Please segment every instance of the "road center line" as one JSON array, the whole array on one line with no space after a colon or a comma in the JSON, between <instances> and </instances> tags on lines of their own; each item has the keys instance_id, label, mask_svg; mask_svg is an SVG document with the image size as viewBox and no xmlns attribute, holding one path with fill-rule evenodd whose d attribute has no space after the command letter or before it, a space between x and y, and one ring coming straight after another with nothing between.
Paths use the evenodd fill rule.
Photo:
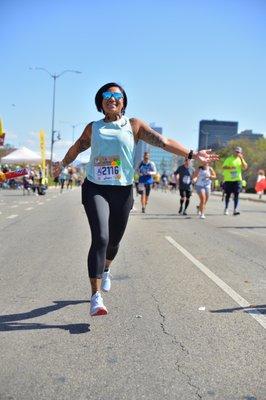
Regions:
<instances>
[{"instance_id":1,"label":"road center line","mask_svg":"<svg viewBox=\"0 0 266 400\"><path fill-rule=\"evenodd\" d=\"M249 303L222 280L211 271L203 264L199 261L180 245L170 236L165 236L165 239L177 249L186 257L218 286L226 293L237 303L243 308L250 307L250 303ZM265 330L266 328L266 319L264 315L259 312L256 308L250 308L244 311L254 318Z\"/></svg>"}]
</instances>

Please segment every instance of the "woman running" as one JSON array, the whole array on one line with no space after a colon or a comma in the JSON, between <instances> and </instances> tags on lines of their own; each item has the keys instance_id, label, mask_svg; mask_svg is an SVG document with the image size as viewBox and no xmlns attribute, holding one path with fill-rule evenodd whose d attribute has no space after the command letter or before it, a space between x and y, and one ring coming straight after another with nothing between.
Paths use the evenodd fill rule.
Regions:
<instances>
[{"instance_id":1,"label":"woman running","mask_svg":"<svg viewBox=\"0 0 266 400\"><path fill-rule=\"evenodd\" d=\"M215 179L216 178L216 174L212 167L210 167L207 162L206 164L199 166L198 170L194 173L193 179L196 183L195 184L195 189L199 197L200 201L199 207L198 208L199 212L199 216L201 219L205 219L205 212L207 201L208 201L211 190L211 179Z\"/></svg>"},{"instance_id":2,"label":"woman running","mask_svg":"<svg viewBox=\"0 0 266 400\"><path fill-rule=\"evenodd\" d=\"M126 117L125 112L127 105L127 96L125 91L118 83L108 83L100 88L96 94L95 101L97 110L105 115L102 119L89 123L78 140L72 145L61 162L55 167L55 175L59 175L61 169L66 167L74 161L79 154L91 147L91 154L86 173L86 178L82 186L82 202L86 212L91 231L91 245L88 255L88 270L92 294L90 304L90 316L95 316L107 314L107 309L104 305L100 290L109 291L111 286L110 275L110 265L116 255L127 224L129 214L133 204L133 196L132 192L134 176L134 165L133 160L135 146L139 139L172 153L206 162L217 159L217 155L208 150L195 151L189 150L181 144L158 133L147 124L139 119Z\"/></svg>"}]
</instances>

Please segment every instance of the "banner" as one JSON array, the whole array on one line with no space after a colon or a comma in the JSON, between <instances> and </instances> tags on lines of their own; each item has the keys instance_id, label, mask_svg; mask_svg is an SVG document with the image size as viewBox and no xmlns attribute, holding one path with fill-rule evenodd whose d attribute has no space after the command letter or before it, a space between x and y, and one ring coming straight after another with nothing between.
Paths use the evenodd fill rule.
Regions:
<instances>
[{"instance_id":1,"label":"banner","mask_svg":"<svg viewBox=\"0 0 266 400\"><path fill-rule=\"evenodd\" d=\"M28 174L28 170L25 168L14 171L11 171L3 173L4 172L0 171L0 182L7 180L17 178L15 177L20 177Z\"/></svg>"},{"instance_id":2,"label":"banner","mask_svg":"<svg viewBox=\"0 0 266 400\"><path fill-rule=\"evenodd\" d=\"M2 121L0 118L0 146L4 146L5 132L4 134L3 128Z\"/></svg>"},{"instance_id":3,"label":"banner","mask_svg":"<svg viewBox=\"0 0 266 400\"><path fill-rule=\"evenodd\" d=\"M45 137L45 133L42 129L39 134L40 146L42 162L42 171L43 175L42 175L45 180L46 164L46 150Z\"/></svg>"}]
</instances>

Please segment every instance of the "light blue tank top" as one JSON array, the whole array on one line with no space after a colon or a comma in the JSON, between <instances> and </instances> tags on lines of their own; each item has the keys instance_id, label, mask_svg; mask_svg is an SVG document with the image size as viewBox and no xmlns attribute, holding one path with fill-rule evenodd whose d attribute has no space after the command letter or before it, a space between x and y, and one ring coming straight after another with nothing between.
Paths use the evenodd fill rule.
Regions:
<instances>
[{"instance_id":1,"label":"light blue tank top","mask_svg":"<svg viewBox=\"0 0 266 400\"><path fill-rule=\"evenodd\" d=\"M133 184L134 172L134 153L135 147L134 136L130 122L128 118L124 116L119 120L111 122L106 122L102 119L92 123L91 150L90 162L87 165L86 171L87 179L97 184L106 185L125 186Z\"/></svg>"},{"instance_id":2,"label":"light blue tank top","mask_svg":"<svg viewBox=\"0 0 266 400\"><path fill-rule=\"evenodd\" d=\"M195 186L198 187L204 187L211 186L210 171L208 167L206 170L200 169L199 172L197 180Z\"/></svg>"}]
</instances>

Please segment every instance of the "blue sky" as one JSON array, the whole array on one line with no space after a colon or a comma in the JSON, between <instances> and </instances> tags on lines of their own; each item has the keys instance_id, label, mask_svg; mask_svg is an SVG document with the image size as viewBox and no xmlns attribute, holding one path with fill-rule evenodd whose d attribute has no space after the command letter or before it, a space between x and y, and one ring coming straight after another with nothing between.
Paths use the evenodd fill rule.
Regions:
<instances>
[{"instance_id":1,"label":"blue sky","mask_svg":"<svg viewBox=\"0 0 266 400\"><path fill-rule=\"evenodd\" d=\"M53 80L44 71L30 70L33 66L45 68L52 73L59 73L66 69L81 70L82 74L67 73L57 79L55 119L55 129L60 131L63 140L55 143L54 152L59 159L72 143L72 129L70 125L81 124L75 128L75 137L79 136L85 123L103 117L95 110L94 99L96 91L106 82L117 81L125 87L129 100L127 115L136 117L163 127L163 134L179 141L189 148L196 148L198 143L198 127L200 119L211 119L239 121L239 131L247 129L266 134L266 0L137 0L128 3L121 0L105 1L83 0L0 0L1 29L0 34L1 63L0 86L0 113L7 136L5 142L18 146L26 146L33 150L39 150L38 131L43 128L47 135L47 148L51 145L52 90Z\"/></svg>"}]
</instances>

